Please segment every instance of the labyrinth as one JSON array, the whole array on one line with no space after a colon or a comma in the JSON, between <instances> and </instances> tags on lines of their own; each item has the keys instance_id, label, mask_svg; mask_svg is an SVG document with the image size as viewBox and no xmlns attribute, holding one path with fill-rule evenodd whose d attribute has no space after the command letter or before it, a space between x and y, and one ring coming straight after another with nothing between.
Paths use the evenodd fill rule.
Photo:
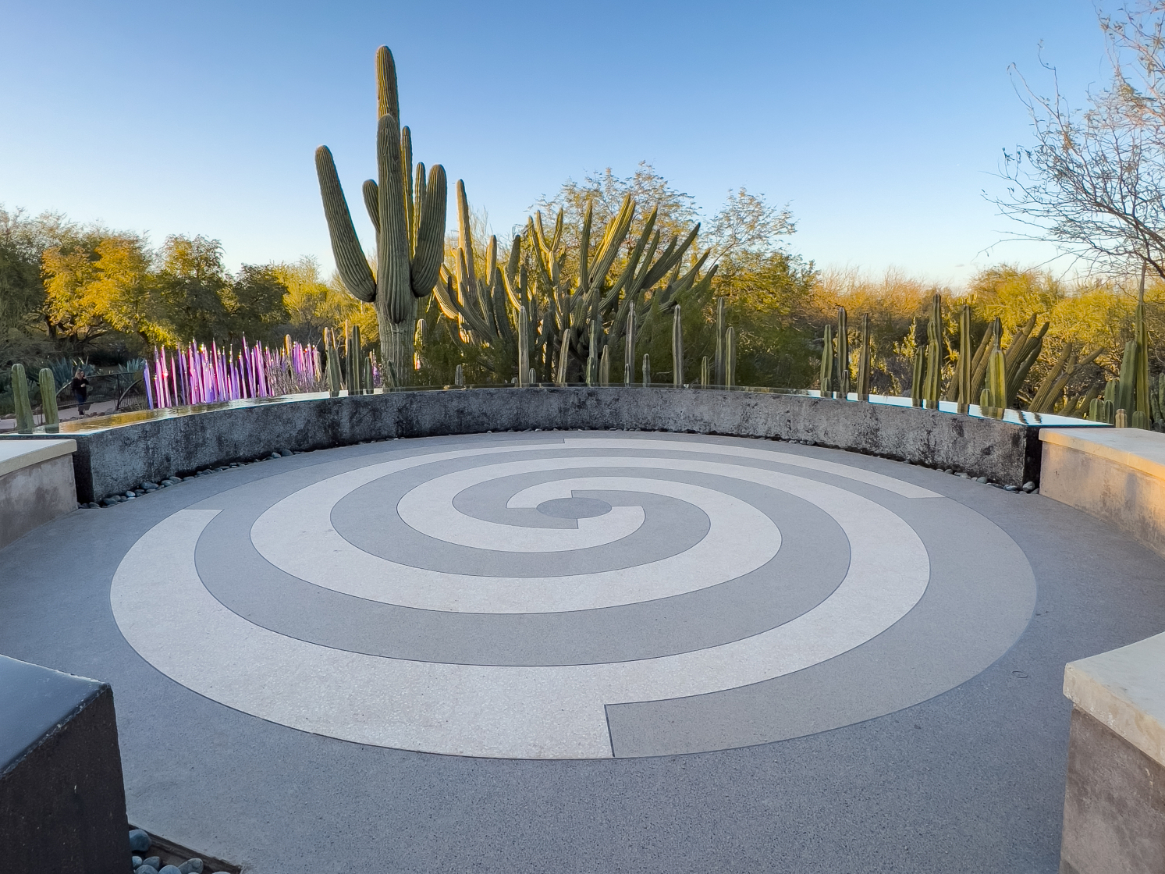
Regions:
<instances>
[{"instance_id":1,"label":"labyrinth","mask_svg":"<svg viewBox=\"0 0 1165 874\"><path fill-rule=\"evenodd\" d=\"M1012 538L982 514L934 490L881 472L904 466L766 441L656 434L530 433L380 442L352 452L318 453L269 466L269 473L224 489L166 514L132 543L113 575L110 597L116 627L141 658L182 687L220 704L279 726L370 746L462 756L519 759L610 759L722 750L811 735L889 714L938 696L983 672L1016 642L1033 614L1037 593L1032 567Z\"/></svg>"}]
</instances>

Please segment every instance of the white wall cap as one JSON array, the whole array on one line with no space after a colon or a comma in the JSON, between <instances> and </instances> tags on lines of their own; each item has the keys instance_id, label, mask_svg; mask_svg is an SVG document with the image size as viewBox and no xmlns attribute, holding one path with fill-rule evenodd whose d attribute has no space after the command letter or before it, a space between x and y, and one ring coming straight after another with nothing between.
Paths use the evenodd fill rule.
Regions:
<instances>
[{"instance_id":1,"label":"white wall cap","mask_svg":"<svg viewBox=\"0 0 1165 874\"><path fill-rule=\"evenodd\" d=\"M0 441L0 476L55 458L72 454L78 449L74 439L6 439Z\"/></svg>"},{"instance_id":2,"label":"white wall cap","mask_svg":"<svg viewBox=\"0 0 1165 874\"><path fill-rule=\"evenodd\" d=\"M1058 445L1112 461L1153 477L1165 480L1165 434L1133 428L1046 428L1040 430L1040 438L1042 442Z\"/></svg>"},{"instance_id":3,"label":"white wall cap","mask_svg":"<svg viewBox=\"0 0 1165 874\"><path fill-rule=\"evenodd\" d=\"M1070 663L1065 668L1064 693L1079 708L1106 726L1161 765L1165 765L1165 632L1130 645Z\"/></svg>"}]
</instances>

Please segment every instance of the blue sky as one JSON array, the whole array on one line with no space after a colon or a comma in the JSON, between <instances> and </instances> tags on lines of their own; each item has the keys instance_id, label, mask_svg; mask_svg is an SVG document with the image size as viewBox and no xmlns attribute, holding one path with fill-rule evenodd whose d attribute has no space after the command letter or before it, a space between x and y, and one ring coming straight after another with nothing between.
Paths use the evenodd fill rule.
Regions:
<instances>
[{"instance_id":1,"label":"blue sky","mask_svg":"<svg viewBox=\"0 0 1165 874\"><path fill-rule=\"evenodd\" d=\"M1001 261L1035 264L1052 254L1045 245L999 242L1018 232L981 194L996 190L1002 148L1031 141L1030 125L1007 68L1012 62L1044 91L1051 81L1039 68L1039 52L1059 69L1061 87L1079 106L1087 88L1105 84L1104 46L1090 0L977 0L967 3L903 2L531 2L220 3L0 1L0 52L7 73L0 94L0 203L149 233L155 244L171 233L203 234L221 239L231 265L317 255L327 271L333 266L311 156L318 143L331 146L351 201L374 168L374 50L387 43L398 61L403 121L413 128L417 159L445 165L451 181L464 178L472 205L487 209L494 231L507 234L540 196L552 194L564 180L608 167L625 176L645 159L711 216L731 189L742 185L778 204L788 202L799 227L790 247L820 265L880 272L891 266L938 281L960 283L978 267Z\"/></svg>"}]
</instances>

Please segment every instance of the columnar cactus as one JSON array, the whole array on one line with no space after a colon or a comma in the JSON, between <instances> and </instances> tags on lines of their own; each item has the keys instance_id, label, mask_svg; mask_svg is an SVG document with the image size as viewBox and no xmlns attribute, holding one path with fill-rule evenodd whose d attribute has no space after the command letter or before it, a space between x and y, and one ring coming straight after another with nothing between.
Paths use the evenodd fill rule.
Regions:
<instances>
[{"instance_id":1,"label":"columnar cactus","mask_svg":"<svg viewBox=\"0 0 1165 874\"><path fill-rule=\"evenodd\" d=\"M725 381L725 297L718 297L716 305L715 325L716 339L714 365L714 379L716 385L723 385Z\"/></svg>"},{"instance_id":2,"label":"columnar cactus","mask_svg":"<svg viewBox=\"0 0 1165 874\"><path fill-rule=\"evenodd\" d=\"M649 354L645 353L643 356L641 369L643 386L645 388L649 387L651 383L651 374Z\"/></svg>"},{"instance_id":3,"label":"columnar cactus","mask_svg":"<svg viewBox=\"0 0 1165 874\"><path fill-rule=\"evenodd\" d=\"M360 301L376 304L383 361L397 386L408 383L412 371L416 300L427 296L436 284L443 259L447 195L445 170L436 164L426 178L423 164L417 164L414 185L410 130L400 127L396 72L391 52L383 45L376 53L378 96L377 158L379 179L364 182L363 198L376 233L376 272L371 271L357 236L330 150L324 145L316 150L316 166L337 269L346 290Z\"/></svg>"},{"instance_id":4,"label":"columnar cactus","mask_svg":"<svg viewBox=\"0 0 1165 874\"><path fill-rule=\"evenodd\" d=\"M960 314L960 344L957 365L957 401L960 412L967 412L971 398L971 387L973 360L971 349L971 312L969 304L964 304Z\"/></svg>"},{"instance_id":5,"label":"columnar cactus","mask_svg":"<svg viewBox=\"0 0 1165 874\"><path fill-rule=\"evenodd\" d=\"M999 335L997 331L993 337L993 347L988 359L986 379L986 387L981 391L980 406L993 410L1001 410L1006 408L1008 404L1007 385L1007 366L1006 359L1000 348Z\"/></svg>"},{"instance_id":6,"label":"columnar cactus","mask_svg":"<svg viewBox=\"0 0 1165 874\"><path fill-rule=\"evenodd\" d=\"M48 368L41 368L39 375L39 384L41 396L45 432L55 433L59 431L59 414L56 396L57 388L52 370Z\"/></svg>"},{"instance_id":7,"label":"columnar cactus","mask_svg":"<svg viewBox=\"0 0 1165 874\"><path fill-rule=\"evenodd\" d=\"M923 390L925 405L929 408L937 408L941 390L942 343L943 331L941 304L941 295L935 294L932 300L932 312L927 331L926 374Z\"/></svg>"},{"instance_id":8,"label":"columnar cactus","mask_svg":"<svg viewBox=\"0 0 1165 874\"><path fill-rule=\"evenodd\" d=\"M628 316L626 330L626 340L624 374L624 382L625 386L630 386L632 382L633 363L635 354L636 326L636 315L634 310L631 310Z\"/></svg>"},{"instance_id":9,"label":"columnar cactus","mask_svg":"<svg viewBox=\"0 0 1165 874\"><path fill-rule=\"evenodd\" d=\"M726 330L725 386L732 389L735 385L736 349L736 336L734 328L730 326Z\"/></svg>"},{"instance_id":10,"label":"columnar cactus","mask_svg":"<svg viewBox=\"0 0 1165 874\"><path fill-rule=\"evenodd\" d=\"M11 367L11 384L14 402L18 433L31 433L35 427L30 400L28 394L28 382L23 364L17 363Z\"/></svg>"},{"instance_id":11,"label":"columnar cactus","mask_svg":"<svg viewBox=\"0 0 1165 874\"><path fill-rule=\"evenodd\" d=\"M911 394L912 406L921 408L923 401L924 371L926 353L924 346L916 346L912 363L912 373Z\"/></svg>"},{"instance_id":12,"label":"columnar cactus","mask_svg":"<svg viewBox=\"0 0 1165 874\"><path fill-rule=\"evenodd\" d=\"M822 397L832 396L833 372L833 358L834 354L833 341L833 330L831 325L825 325L822 352L819 375L819 389Z\"/></svg>"},{"instance_id":13,"label":"columnar cactus","mask_svg":"<svg viewBox=\"0 0 1165 874\"><path fill-rule=\"evenodd\" d=\"M683 387L683 342L681 316L681 307L677 304L674 309L672 340L673 366L673 387Z\"/></svg>"},{"instance_id":14,"label":"columnar cactus","mask_svg":"<svg viewBox=\"0 0 1165 874\"><path fill-rule=\"evenodd\" d=\"M519 308L518 325L518 371L519 385L526 388L533 382L529 375L531 371L529 348L530 330L527 307L524 305Z\"/></svg>"},{"instance_id":15,"label":"columnar cactus","mask_svg":"<svg viewBox=\"0 0 1165 874\"><path fill-rule=\"evenodd\" d=\"M709 357L705 355L701 360L701 368L700 385L703 389L711 386L711 367Z\"/></svg>"},{"instance_id":16,"label":"columnar cactus","mask_svg":"<svg viewBox=\"0 0 1165 874\"><path fill-rule=\"evenodd\" d=\"M599 385L606 388L610 383L609 379L610 373L610 360L609 347L604 345L599 364Z\"/></svg>"},{"instance_id":17,"label":"columnar cactus","mask_svg":"<svg viewBox=\"0 0 1165 874\"><path fill-rule=\"evenodd\" d=\"M850 378L847 313L845 307L838 306L838 319L836 343L837 347L837 380L839 397L843 400L847 400L850 387Z\"/></svg>"},{"instance_id":18,"label":"columnar cactus","mask_svg":"<svg viewBox=\"0 0 1165 874\"><path fill-rule=\"evenodd\" d=\"M864 401L869 401L870 371L871 366L870 355L870 345L869 318L868 314L863 314L862 318L861 339L861 345L857 385L857 400Z\"/></svg>"},{"instance_id":19,"label":"columnar cactus","mask_svg":"<svg viewBox=\"0 0 1165 874\"><path fill-rule=\"evenodd\" d=\"M339 355L333 332L329 329L325 329L324 340L326 359L326 372L329 395L334 398L338 396L341 389L341 375Z\"/></svg>"}]
</instances>

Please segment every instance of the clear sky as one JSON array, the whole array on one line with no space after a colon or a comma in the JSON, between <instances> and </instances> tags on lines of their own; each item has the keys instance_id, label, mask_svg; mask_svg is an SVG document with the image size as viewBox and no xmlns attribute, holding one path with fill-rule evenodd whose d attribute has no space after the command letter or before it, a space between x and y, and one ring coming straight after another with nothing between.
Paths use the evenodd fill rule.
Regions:
<instances>
[{"instance_id":1,"label":"clear sky","mask_svg":"<svg viewBox=\"0 0 1165 874\"><path fill-rule=\"evenodd\" d=\"M1050 253L1043 245L1000 242L1018 231L984 199L982 191L998 192L1001 149L1032 141L1030 124L1007 69L1011 62L1046 92L1051 79L1039 69L1040 53L1059 70L1061 87L1079 106L1087 88L1105 84L1104 46L1091 0L973 0L969 2L738 2L512 2L198 2L0 0L0 203L148 233L155 244L172 232L220 238L231 265L318 256L326 271L333 268L311 155L319 143L331 145L355 215L361 181L374 174L374 50L387 43L398 61L403 122L413 129L417 160L444 164L451 180L464 179L473 206L487 209L493 230L505 235L542 195L552 195L563 181L608 167L624 176L645 159L711 217L730 189L741 186L791 208L799 227L791 248L821 265L881 271L892 265L932 280L958 283L984 264L1001 261L1037 263ZM359 207L358 225L368 246L370 229Z\"/></svg>"}]
</instances>

